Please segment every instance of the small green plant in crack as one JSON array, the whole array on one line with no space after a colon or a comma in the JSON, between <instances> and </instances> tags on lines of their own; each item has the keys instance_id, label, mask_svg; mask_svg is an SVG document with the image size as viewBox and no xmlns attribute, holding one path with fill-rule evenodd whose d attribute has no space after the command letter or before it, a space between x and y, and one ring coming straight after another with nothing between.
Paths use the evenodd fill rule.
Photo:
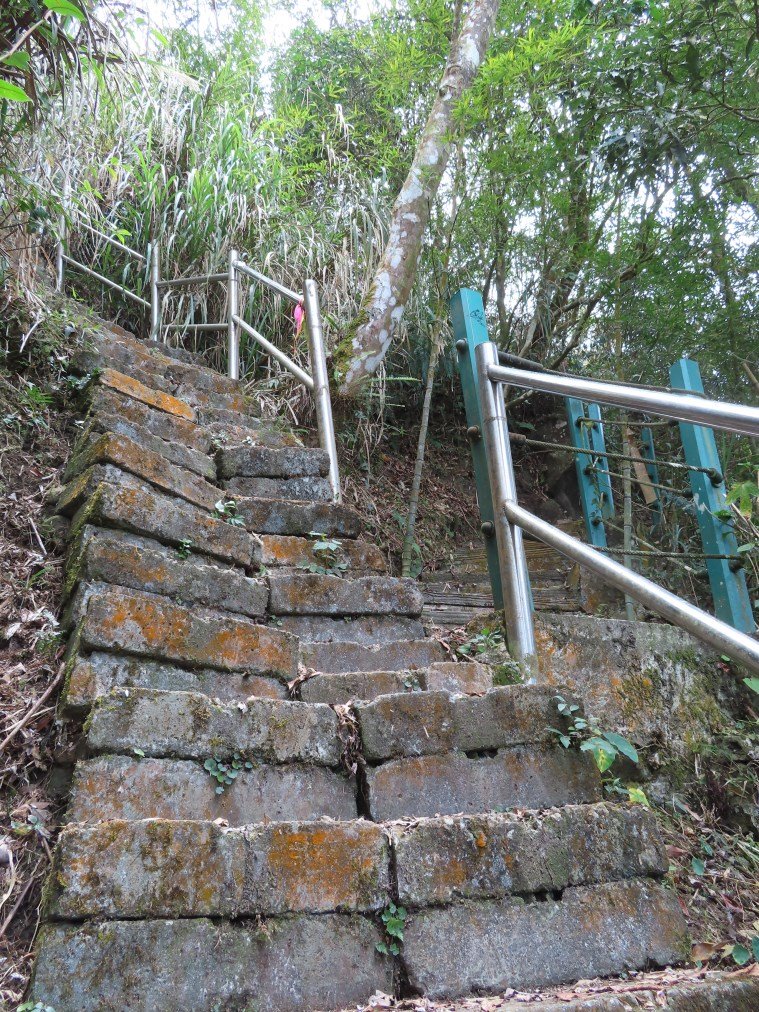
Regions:
<instances>
[{"instance_id":1,"label":"small green plant in crack","mask_svg":"<svg viewBox=\"0 0 759 1012\"><path fill-rule=\"evenodd\" d=\"M328 537L318 532L311 531L308 536L313 540L312 553L319 561L307 564L302 564L299 568L320 575L342 576L349 569L349 562L341 557L342 547L342 540Z\"/></svg>"},{"instance_id":2,"label":"small green plant in crack","mask_svg":"<svg viewBox=\"0 0 759 1012\"><path fill-rule=\"evenodd\" d=\"M233 784L242 770L253 770L253 764L235 751L231 759L226 760L216 756L206 759L202 766L216 782L215 794L224 794L225 788Z\"/></svg>"},{"instance_id":3,"label":"small green plant in crack","mask_svg":"<svg viewBox=\"0 0 759 1012\"><path fill-rule=\"evenodd\" d=\"M580 715L580 704L568 702L562 695L554 696L559 714L567 721L566 729L548 728L558 739L563 748L577 747L580 751L591 752L597 767L602 775L606 774L620 755L637 764L639 760L637 751L631 742L619 733L603 730L596 718L590 715L586 718ZM645 793L640 787L623 785L619 778L608 776L603 779L605 791L609 794L618 794L633 802L649 805Z\"/></svg>"},{"instance_id":4,"label":"small green plant in crack","mask_svg":"<svg viewBox=\"0 0 759 1012\"><path fill-rule=\"evenodd\" d=\"M188 538L183 538L178 545L176 551L180 559L187 559L191 553L194 547L192 541Z\"/></svg>"},{"instance_id":5,"label":"small green plant in crack","mask_svg":"<svg viewBox=\"0 0 759 1012\"><path fill-rule=\"evenodd\" d=\"M233 500L225 500L221 499L214 505L214 511L218 517L233 526L244 527L244 520L238 513L236 502Z\"/></svg>"},{"instance_id":6,"label":"small green plant in crack","mask_svg":"<svg viewBox=\"0 0 759 1012\"><path fill-rule=\"evenodd\" d=\"M403 942L405 925L407 917L407 912L405 908L390 902L380 915L385 929L385 939L376 944L376 949L380 954L398 956Z\"/></svg>"},{"instance_id":7,"label":"small green plant in crack","mask_svg":"<svg viewBox=\"0 0 759 1012\"><path fill-rule=\"evenodd\" d=\"M499 629L494 629L484 628L480 633L476 634L461 644L457 649L460 654L469 657L502 647L504 644L503 632Z\"/></svg>"}]
</instances>

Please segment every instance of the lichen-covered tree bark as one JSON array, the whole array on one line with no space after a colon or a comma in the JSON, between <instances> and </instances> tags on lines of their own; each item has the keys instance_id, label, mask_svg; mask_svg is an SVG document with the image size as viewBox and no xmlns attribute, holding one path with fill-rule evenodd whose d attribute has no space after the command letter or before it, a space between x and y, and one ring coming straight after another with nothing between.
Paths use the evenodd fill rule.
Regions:
<instances>
[{"instance_id":1,"label":"lichen-covered tree bark","mask_svg":"<svg viewBox=\"0 0 759 1012\"><path fill-rule=\"evenodd\" d=\"M477 73L492 33L500 0L472 0L458 37L454 40L435 99L416 150L410 170L393 206L387 244L367 297L347 335L335 350L334 362L340 393L349 395L356 392L364 380L375 372L383 360L401 318L412 287L423 237L429 218L430 201L436 193L448 161L453 141L455 107Z\"/></svg>"}]
</instances>

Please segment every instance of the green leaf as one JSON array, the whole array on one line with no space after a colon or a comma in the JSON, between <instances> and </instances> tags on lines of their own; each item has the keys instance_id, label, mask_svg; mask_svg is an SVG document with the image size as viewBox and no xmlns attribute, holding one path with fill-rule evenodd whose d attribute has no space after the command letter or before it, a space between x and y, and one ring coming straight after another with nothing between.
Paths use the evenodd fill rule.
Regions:
<instances>
[{"instance_id":1,"label":"green leaf","mask_svg":"<svg viewBox=\"0 0 759 1012\"><path fill-rule=\"evenodd\" d=\"M18 102L30 102L31 100L27 94L20 87L5 80L0 80L0 100L8 100Z\"/></svg>"},{"instance_id":2,"label":"green leaf","mask_svg":"<svg viewBox=\"0 0 759 1012\"><path fill-rule=\"evenodd\" d=\"M43 0L45 7L52 12L64 17L69 16L74 17L81 21L85 21L85 16L83 12L69 0Z\"/></svg>"},{"instance_id":3,"label":"green leaf","mask_svg":"<svg viewBox=\"0 0 759 1012\"><path fill-rule=\"evenodd\" d=\"M747 948L741 944L738 943L733 946L732 957L735 963L739 966L744 966L751 958L751 954Z\"/></svg>"},{"instance_id":4,"label":"green leaf","mask_svg":"<svg viewBox=\"0 0 759 1012\"><path fill-rule=\"evenodd\" d=\"M140 748L136 748L136 747L132 749L134 755L135 755L140 758L144 758L145 756L145 751Z\"/></svg>"},{"instance_id":5,"label":"green leaf","mask_svg":"<svg viewBox=\"0 0 759 1012\"><path fill-rule=\"evenodd\" d=\"M623 736L614 732L604 732L603 736L617 751L635 763L639 761L638 753L632 744Z\"/></svg>"},{"instance_id":6,"label":"green leaf","mask_svg":"<svg viewBox=\"0 0 759 1012\"><path fill-rule=\"evenodd\" d=\"M752 937L751 943L751 947L754 958L759 963L759 935Z\"/></svg>"},{"instance_id":7,"label":"green leaf","mask_svg":"<svg viewBox=\"0 0 759 1012\"><path fill-rule=\"evenodd\" d=\"M759 695L759 678L746 678L742 680L746 686L751 690Z\"/></svg>"},{"instance_id":8,"label":"green leaf","mask_svg":"<svg viewBox=\"0 0 759 1012\"><path fill-rule=\"evenodd\" d=\"M648 808L650 804L646 795L642 788L635 786L630 786L627 788L629 799L632 803L640 804Z\"/></svg>"},{"instance_id":9,"label":"green leaf","mask_svg":"<svg viewBox=\"0 0 759 1012\"><path fill-rule=\"evenodd\" d=\"M30 53L23 51L25 52L16 52L4 58L1 62L8 66L20 69L27 69L30 59Z\"/></svg>"},{"instance_id":10,"label":"green leaf","mask_svg":"<svg viewBox=\"0 0 759 1012\"><path fill-rule=\"evenodd\" d=\"M698 876L702 876L705 871L705 865L704 861L698 858L693 858L691 862L691 866L694 873Z\"/></svg>"}]
</instances>

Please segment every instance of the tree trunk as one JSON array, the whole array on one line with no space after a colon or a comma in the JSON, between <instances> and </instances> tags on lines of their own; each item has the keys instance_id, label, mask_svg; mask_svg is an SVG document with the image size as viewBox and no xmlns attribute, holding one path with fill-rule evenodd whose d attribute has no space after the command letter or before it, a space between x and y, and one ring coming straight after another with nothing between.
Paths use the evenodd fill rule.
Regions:
<instances>
[{"instance_id":1,"label":"tree trunk","mask_svg":"<svg viewBox=\"0 0 759 1012\"><path fill-rule=\"evenodd\" d=\"M460 99L473 80L482 60L492 33L500 0L472 0L461 31L452 46L436 97L417 147L410 170L393 206L387 244L367 296L349 330L334 352L335 373L341 394L354 394L365 379L375 372L383 360L402 316L412 288L424 233L429 219L431 201L437 191L449 158L455 130L454 113Z\"/></svg>"}]
</instances>

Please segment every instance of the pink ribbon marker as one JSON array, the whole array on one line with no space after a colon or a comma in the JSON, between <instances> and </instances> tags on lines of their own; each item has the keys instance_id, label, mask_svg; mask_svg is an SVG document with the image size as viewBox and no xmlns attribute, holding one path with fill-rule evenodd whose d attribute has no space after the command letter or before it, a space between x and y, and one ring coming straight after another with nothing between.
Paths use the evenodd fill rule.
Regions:
<instances>
[{"instance_id":1,"label":"pink ribbon marker","mask_svg":"<svg viewBox=\"0 0 759 1012\"><path fill-rule=\"evenodd\" d=\"M293 310L293 314L296 328L295 333L296 338L298 337L301 331L305 315L304 309L302 303L298 303Z\"/></svg>"}]
</instances>

